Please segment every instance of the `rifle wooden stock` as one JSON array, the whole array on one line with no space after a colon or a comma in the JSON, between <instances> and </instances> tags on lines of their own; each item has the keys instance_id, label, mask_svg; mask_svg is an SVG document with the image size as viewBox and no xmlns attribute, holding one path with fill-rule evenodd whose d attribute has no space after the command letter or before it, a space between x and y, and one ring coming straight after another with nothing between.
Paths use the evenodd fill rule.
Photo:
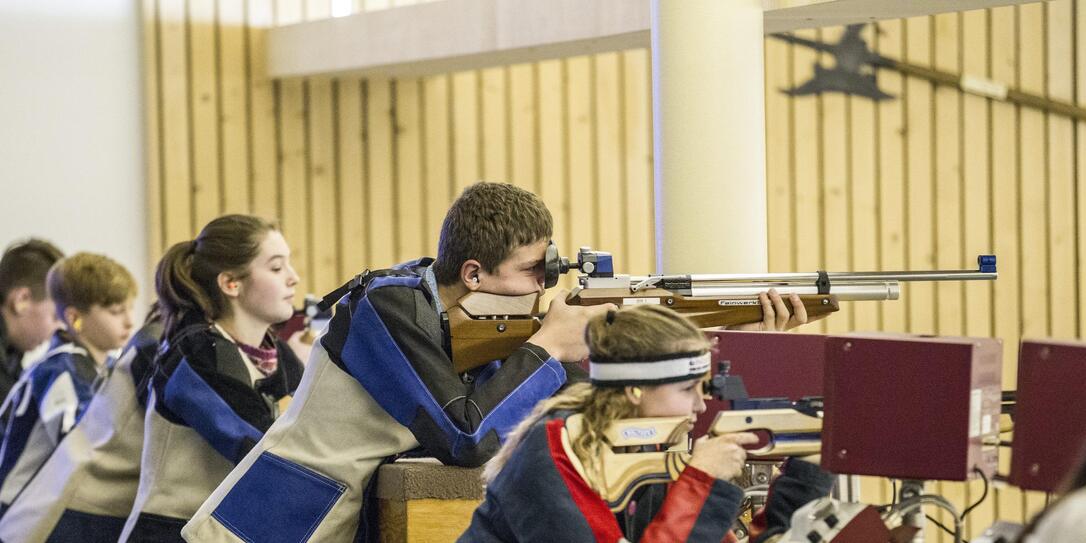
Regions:
<instances>
[{"instance_id":1,"label":"rifle wooden stock","mask_svg":"<svg viewBox=\"0 0 1086 543\"><path fill-rule=\"evenodd\" d=\"M690 460L690 445L688 433L692 427L688 417L669 417L622 419L611 424L604 433L612 447L604 447L599 460L601 480L590 480L573 451L570 443L583 431L583 415L577 414L568 417L562 438L564 447L579 473L601 496L614 513L623 510L636 489L648 484L670 482L677 479ZM771 437L780 434L814 434L821 431L821 419L790 409L741 410L718 412L710 431L711 435L765 430L771 434L770 442L760 449L748 451L748 458L767 459L780 459L790 456L807 456L820 453L820 440L816 437L793 440L777 441ZM653 445L660 450L640 451L636 449Z\"/></svg>"},{"instance_id":2,"label":"rifle wooden stock","mask_svg":"<svg viewBox=\"0 0 1086 543\"><path fill-rule=\"evenodd\" d=\"M562 437L562 444L580 476L598 492L614 513L624 510L635 491L644 485L675 481L689 462L689 442L688 433L691 427L688 417L670 417L616 420L605 432L612 446L603 448L599 462L599 475L602 480L595 480L586 473L571 444L583 431L583 415L577 414L567 418ZM664 449L650 452L615 452L631 447L635 448L654 445Z\"/></svg>"},{"instance_id":3,"label":"rifle wooden stock","mask_svg":"<svg viewBox=\"0 0 1086 543\"><path fill-rule=\"evenodd\" d=\"M475 292L464 296L448 312L454 370L459 373L507 357L540 328L541 324L538 314L538 295L507 296ZM762 308L757 298L705 297L685 297L664 289L646 289L633 294L624 289L593 288L585 289L577 288L566 300L566 304L586 306L613 303L617 305L652 304L664 305L688 317L699 327L734 326L762 321ZM800 298L810 319L839 311L839 304L835 295L801 295ZM782 302L794 313L791 302L786 296Z\"/></svg>"}]
</instances>

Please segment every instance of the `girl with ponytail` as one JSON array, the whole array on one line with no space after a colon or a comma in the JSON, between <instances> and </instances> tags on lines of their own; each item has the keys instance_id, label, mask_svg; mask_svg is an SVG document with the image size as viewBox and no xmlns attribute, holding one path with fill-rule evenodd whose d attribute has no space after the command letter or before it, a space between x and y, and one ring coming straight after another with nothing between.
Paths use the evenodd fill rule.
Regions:
<instances>
[{"instance_id":1,"label":"girl with ponytail","mask_svg":"<svg viewBox=\"0 0 1086 543\"><path fill-rule=\"evenodd\" d=\"M687 416L691 423L705 410L703 383L710 369L710 342L692 322L664 306L643 305L606 313L590 320L585 333L589 349L590 383L577 383L537 405L533 413L518 425L485 469L486 495L460 542L603 541L701 541L717 543L726 540L744 497L741 489L728 481L741 473L746 455L743 445L758 442L753 434L743 433L701 438L695 443L690 460L676 482L669 485L650 485L638 490L624 511L613 515L592 481L607 467L602 464L602 450L611 447L605 433L613 422L625 418ZM789 460L793 479L806 476L809 482L794 488L775 488L773 500L789 503L791 510L830 491L833 478L813 465ZM580 413L582 431L572 439L566 428L567 418Z\"/></svg>"},{"instance_id":2,"label":"girl with ponytail","mask_svg":"<svg viewBox=\"0 0 1086 543\"><path fill-rule=\"evenodd\" d=\"M292 316L295 288L299 279L290 263L290 250L282 234L268 221L248 215L227 215L209 222L195 239L171 246L157 267L155 282L165 326L164 338L150 372L150 386L146 388L147 409L140 481L134 505L121 536L121 541L182 541L180 530L205 499L262 436L278 415L277 400L293 393L300 381L303 366L297 356L271 333L271 326Z\"/></svg>"}]
</instances>

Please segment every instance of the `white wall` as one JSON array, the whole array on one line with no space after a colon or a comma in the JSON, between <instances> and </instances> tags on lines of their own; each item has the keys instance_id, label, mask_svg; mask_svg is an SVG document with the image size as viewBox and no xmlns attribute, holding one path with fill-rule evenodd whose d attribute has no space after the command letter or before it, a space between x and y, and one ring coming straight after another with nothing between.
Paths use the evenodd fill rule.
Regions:
<instances>
[{"instance_id":1,"label":"white wall","mask_svg":"<svg viewBox=\"0 0 1086 543\"><path fill-rule=\"evenodd\" d=\"M84 250L108 254L135 273L141 289L137 310L141 316L149 294L145 197L139 11L138 0L1 0L0 5L0 246L30 235L49 238L67 253Z\"/></svg>"}]
</instances>

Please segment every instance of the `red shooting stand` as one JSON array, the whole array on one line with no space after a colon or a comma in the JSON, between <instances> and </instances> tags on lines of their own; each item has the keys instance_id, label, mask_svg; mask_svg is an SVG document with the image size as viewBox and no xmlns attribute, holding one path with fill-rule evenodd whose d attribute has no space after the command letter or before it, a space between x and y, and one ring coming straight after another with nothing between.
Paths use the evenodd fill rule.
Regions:
<instances>
[{"instance_id":1,"label":"red shooting stand","mask_svg":"<svg viewBox=\"0 0 1086 543\"><path fill-rule=\"evenodd\" d=\"M1010 481L1023 489L1054 492L1080 459L1086 439L1086 342L1022 341L1020 353L1012 451Z\"/></svg>"},{"instance_id":2,"label":"red shooting stand","mask_svg":"<svg viewBox=\"0 0 1086 543\"><path fill-rule=\"evenodd\" d=\"M902 479L963 481L974 477L974 466L991 478L997 466L997 448L1001 402L1001 341L988 338L936 337L870 333L827 337L824 386L825 415L822 434L822 466L833 473L882 476Z\"/></svg>"}]
</instances>

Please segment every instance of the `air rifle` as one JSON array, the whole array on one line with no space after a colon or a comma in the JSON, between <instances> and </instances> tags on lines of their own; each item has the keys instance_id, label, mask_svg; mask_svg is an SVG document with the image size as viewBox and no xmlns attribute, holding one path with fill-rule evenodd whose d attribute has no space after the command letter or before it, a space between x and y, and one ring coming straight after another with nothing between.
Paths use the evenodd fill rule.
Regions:
<instances>
[{"instance_id":1,"label":"air rifle","mask_svg":"<svg viewBox=\"0 0 1086 543\"><path fill-rule=\"evenodd\" d=\"M579 462L573 463L580 475L595 489L614 512L622 511L638 488L650 484L675 481L689 462L691 454L689 433L691 426L688 417L658 417L650 418L620 419L611 424L605 432L609 446L604 446L598 460L599 472L595 478L586 473ZM708 433L713 436L739 432L765 432L769 434L768 444L748 452L748 459L782 459L789 456L807 456L820 453L821 400L805 400L793 403L791 408L759 409L718 412ZM561 442L570 458L576 458L570 446L583 430L582 415L576 414L567 418Z\"/></svg>"},{"instance_id":2,"label":"air rifle","mask_svg":"<svg viewBox=\"0 0 1086 543\"><path fill-rule=\"evenodd\" d=\"M762 321L763 316L758 294L773 288L783 295L797 294L811 319L839 310L838 301L893 300L900 297L900 281L992 280L997 277L995 255L978 256L978 269L916 272L819 272L801 273L658 275L636 276L614 274L612 254L581 247L575 265L560 255L551 243L545 257L545 286L549 288L557 284L559 276L573 269L579 270L578 285L565 300L569 305L594 305L613 303L617 305L656 304L664 305L690 318L700 327L734 326ZM512 296L473 292L462 297L447 312L448 340L455 370L461 372L507 357L541 327L538 294ZM791 301L786 296L784 303L792 312Z\"/></svg>"}]
</instances>

